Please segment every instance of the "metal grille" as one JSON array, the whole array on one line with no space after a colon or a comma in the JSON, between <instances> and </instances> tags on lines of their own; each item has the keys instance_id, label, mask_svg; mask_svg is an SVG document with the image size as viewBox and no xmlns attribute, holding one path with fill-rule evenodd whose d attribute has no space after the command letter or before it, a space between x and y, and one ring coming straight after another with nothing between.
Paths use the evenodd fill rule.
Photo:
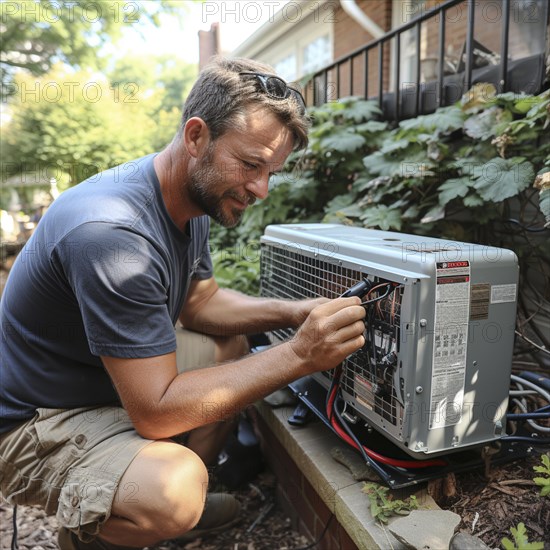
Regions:
<instances>
[{"instance_id":1,"label":"metal grille","mask_svg":"<svg viewBox=\"0 0 550 550\"><path fill-rule=\"evenodd\" d=\"M300 299L318 297L336 298L351 286L361 280L364 275L361 271L349 269L335 263L331 263L316 257L311 257L283 248L262 244L262 253L261 278L262 284L262 294L273 297L293 299Z\"/></svg>"},{"instance_id":2,"label":"metal grille","mask_svg":"<svg viewBox=\"0 0 550 550\"><path fill-rule=\"evenodd\" d=\"M320 297L335 298L339 296L348 288L362 279L364 275L359 271L351 270L335 264L286 249L262 244L261 261L261 296L295 300ZM281 341L294 333L291 329L284 329L273 332L275 336Z\"/></svg>"},{"instance_id":3,"label":"metal grille","mask_svg":"<svg viewBox=\"0 0 550 550\"><path fill-rule=\"evenodd\" d=\"M397 401L394 384L396 364L390 364L387 358L392 354L397 358L399 338L400 317L402 294L403 289L397 289L389 297L377 303L372 311L370 357L365 347L349 357L343 362L342 390L354 399L358 405L375 413L395 426L402 413L401 404ZM375 284L379 281L362 270L361 265L354 269L344 267L329 257L321 258L313 253L309 255L269 244L262 243L261 260L261 296L294 300L318 297L336 298L366 276ZM276 340L284 340L294 333L290 328L272 332L272 337ZM317 373L316 377L323 377L328 385L332 377L332 371Z\"/></svg>"}]
</instances>

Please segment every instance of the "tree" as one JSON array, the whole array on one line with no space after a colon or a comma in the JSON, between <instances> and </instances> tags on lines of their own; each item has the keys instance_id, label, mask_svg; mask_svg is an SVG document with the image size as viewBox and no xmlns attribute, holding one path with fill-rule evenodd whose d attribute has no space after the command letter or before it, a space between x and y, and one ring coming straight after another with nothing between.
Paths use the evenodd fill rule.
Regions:
<instances>
[{"instance_id":1,"label":"tree","mask_svg":"<svg viewBox=\"0 0 550 550\"><path fill-rule=\"evenodd\" d=\"M25 74L17 74L14 82L20 91L32 90L31 94L18 96L18 101L12 103L11 122L2 126L1 135L4 156L3 177L19 173L23 179L30 174L46 172L61 182L61 187L74 184L99 171L151 152L152 130L156 126L151 114L159 111L163 94L162 90L148 94L140 94L135 90L111 85L107 79L87 71L73 72L60 64L40 78ZM174 123L171 134L177 129Z\"/></svg>"},{"instance_id":2,"label":"tree","mask_svg":"<svg viewBox=\"0 0 550 550\"><path fill-rule=\"evenodd\" d=\"M95 71L105 65L101 55L101 45L117 38L125 27L137 32L146 32L147 25L159 25L161 14L179 15L188 8L188 3L175 0L163 0L158 2L115 0L61 2L52 0L25 0L18 2L0 2L1 54L3 97L7 104L3 118L1 132L3 160L1 181L28 186L30 181L48 182L54 176L62 188L74 184L99 171L162 148L171 140L177 128L185 95L196 75L195 66L164 56L120 58L105 76Z\"/></svg>"},{"instance_id":3,"label":"tree","mask_svg":"<svg viewBox=\"0 0 550 550\"><path fill-rule=\"evenodd\" d=\"M148 114L155 122L151 125L149 134L151 150L160 150L171 140L178 126L181 117L182 107L186 97L192 86L197 74L197 66L164 55L144 57L127 56L117 61L109 76L112 88L127 92L134 90L142 95L147 96L154 94L159 98L158 109Z\"/></svg>"},{"instance_id":4,"label":"tree","mask_svg":"<svg viewBox=\"0 0 550 550\"><path fill-rule=\"evenodd\" d=\"M37 77L50 71L54 64L60 61L79 68L101 68L102 60L96 53L98 47L108 40L116 40L120 35L123 26L133 26L137 28L139 21L148 20L158 26L160 11L177 15L185 8L185 3L173 0L149 1L105 0L73 0L69 2L50 0L22 0L15 2L0 2L0 30L2 34L2 43L0 53L0 63L2 70L2 86L4 95L8 95L14 91L10 85L17 69L25 69Z\"/></svg>"},{"instance_id":5,"label":"tree","mask_svg":"<svg viewBox=\"0 0 550 550\"><path fill-rule=\"evenodd\" d=\"M118 60L108 75L113 85L118 85L132 83L143 92L159 88L165 91L161 109L169 112L174 108L181 110L184 101L194 82L197 75L197 67L181 60L168 55L142 56L134 56L128 55Z\"/></svg>"}]
</instances>

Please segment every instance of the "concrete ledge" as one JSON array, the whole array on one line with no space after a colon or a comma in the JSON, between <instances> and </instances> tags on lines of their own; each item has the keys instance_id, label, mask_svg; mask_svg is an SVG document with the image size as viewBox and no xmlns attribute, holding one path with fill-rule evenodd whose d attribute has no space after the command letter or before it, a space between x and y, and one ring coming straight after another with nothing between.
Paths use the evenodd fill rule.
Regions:
<instances>
[{"instance_id":1,"label":"concrete ledge","mask_svg":"<svg viewBox=\"0 0 550 550\"><path fill-rule=\"evenodd\" d=\"M280 501L293 520L295 528L313 540L317 540L322 534L332 514L335 514L318 547L333 550L351 550L355 548L362 550L388 549L401 550L405 548L390 532L388 528L382 526L371 517L369 499L361 490L364 482L355 481L347 468L333 459L330 452L333 447L347 446L321 422L316 418L303 427L292 426L287 421L294 411L294 407L274 408L263 402L257 405L266 459L278 479ZM413 488L393 491L395 498L405 498L415 493L421 510L440 510L437 505L424 489Z\"/></svg>"}]
</instances>

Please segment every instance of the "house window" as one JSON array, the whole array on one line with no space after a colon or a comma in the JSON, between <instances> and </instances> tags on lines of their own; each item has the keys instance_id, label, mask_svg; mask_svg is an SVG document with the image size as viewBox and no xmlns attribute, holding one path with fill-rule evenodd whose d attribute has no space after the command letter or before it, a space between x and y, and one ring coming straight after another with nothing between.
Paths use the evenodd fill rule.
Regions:
<instances>
[{"instance_id":1,"label":"house window","mask_svg":"<svg viewBox=\"0 0 550 550\"><path fill-rule=\"evenodd\" d=\"M297 63L296 56L293 52L292 54L288 55L279 61L275 65L275 72L279 75L284 79L288 81L292 81L296 79L297 73Z\"/></svg>"},{"instance_id":2,"label":"house window","mask_svg":"<svg viewBox=\"0 0 550 550\"><path fill-rule=\"evenodd\" d=\"M313 72L322 67L329 64L331 60L331 47L329 34L316 38L316 39L305 46L303 50L302 74L307 74Z\"/></svg>"},{"instance_id":3,"label":"house window","mask_svg":"<svg viewBox=\"0 0 550 550\"><path fill-rule=\"evenodd\" d=\"M400 34L400 84L413 81L415 77L417 69L416 47L419 39L417 29L418 28L414 27ZM426 4L426 0L393 0L392 11L392 28L399 27L407 23L412 19L424 13L427 9ZM391 89L395 89L395 83L394 70L392 67L391 75ZM392 48L392 66L394 68L396 62L394 49L395 47L395 39ZM421 50L425 48L425 44L421 44Z\"/></svg>"}]
</instances>

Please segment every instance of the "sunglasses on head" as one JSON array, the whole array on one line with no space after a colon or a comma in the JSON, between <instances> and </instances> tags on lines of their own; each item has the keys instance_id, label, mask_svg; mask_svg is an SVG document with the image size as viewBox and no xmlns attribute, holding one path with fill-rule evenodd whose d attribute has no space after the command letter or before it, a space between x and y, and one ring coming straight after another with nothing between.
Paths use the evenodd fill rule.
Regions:
<instances>
[{"instance_id":1,"label":"sunglasses on head","mask_svg":"<svg viewBox=\"0 0 550 550\"><path fill-rule=\"evenodd\" d=\"M273 98L282 100L286 99L291 95L298 104L301 114L305 114L306 108L305 101L300 91L290 86L281 78L277 76L263 73L251 72L240 72L239 75L244 76L254 77L260 85L264 93Z\"/></svg>"}]
</instances>

